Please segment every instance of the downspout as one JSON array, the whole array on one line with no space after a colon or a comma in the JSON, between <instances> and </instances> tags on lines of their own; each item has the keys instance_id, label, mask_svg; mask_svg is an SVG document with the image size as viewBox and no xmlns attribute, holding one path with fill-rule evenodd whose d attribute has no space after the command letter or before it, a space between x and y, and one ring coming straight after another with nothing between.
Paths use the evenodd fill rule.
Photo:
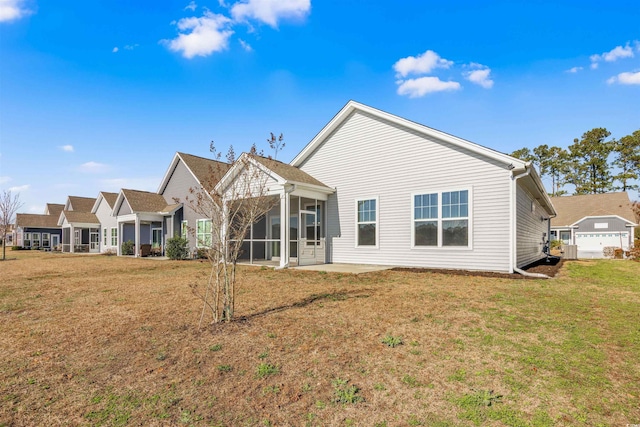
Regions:
<instances>
[{"instance_id":1,"label":"downspout","mask_svg":"<svg viewBox=\"0 0 640 427\"><path fill-rule=\"evenodd\" d=\"M517 267L517 231L516 227L517 207L517 180L530 175L531 169L525 165L525 172L515 176L512 176L512 188L511 192L512 206L511 224L512 236L512 250L511 254L512 266L513 271L527 277L544 278L549 279L550 277L544 274L538 273L529 273Z\"/></svg>"},{"instance_id":2,"label":"downspout","mask_svg":"<svg viewBox=\"0 0 640 427\"><path fill-rule=\"evenodd\" d=\"M278 270L289 268L290 260L290 254L288 249L289 241L289 235L288 224L290 212L290 202L288 205L286 202L287 197L297 189L297 185L292 183L292 187L288 190L285 190L284 195L284 201L286 206L285 213L286 218L281 218L280 222L282 228L287 224L287 228L285 231L286 241L281 243L281 255L285 252L287 255L287 262L282 266L278 266L273 269ZM286 252L285 251L284 245L287 245ZM300 225L297 226L300 227Z\"/></svg>"}]
</instances>

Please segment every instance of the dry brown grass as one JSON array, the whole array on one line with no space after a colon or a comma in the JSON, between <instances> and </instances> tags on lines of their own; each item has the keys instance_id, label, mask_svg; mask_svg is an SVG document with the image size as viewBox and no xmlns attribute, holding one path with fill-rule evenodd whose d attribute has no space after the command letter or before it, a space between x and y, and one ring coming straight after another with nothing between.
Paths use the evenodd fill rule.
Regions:
<instances>
[{"instance_id":1,"label":"dry brown grass","mask_svg":"<svg viewBox=\"0 0 640 427\"><path fill-rule=\"evenodd\" d=\"M0 263L0 345L0 425L366 425L596 425L640 423L639 302L638 263L594 263L619 273L620 281L612 284L612 272L585 281L584 265L571 263L552 281L530 281L391 271L354 276L290 270L276 271L242 266L237 309L238 321L201 330L197 328L201 306L187 286L207 274L208 264L97 256L75 256L14 251L8 255L17 259ZM335 378L347 379L359 388L363 403L333 404ZM259 363L275 364L279 372L261 379L255 376ZM503 396L488 407L473 400L482 393ZM389 334L403 339L404 344L393 349L380 343ZM629 311L623 315L634 327L626 330L615 316L621 304Z\"/></svg>"}]
</instances>

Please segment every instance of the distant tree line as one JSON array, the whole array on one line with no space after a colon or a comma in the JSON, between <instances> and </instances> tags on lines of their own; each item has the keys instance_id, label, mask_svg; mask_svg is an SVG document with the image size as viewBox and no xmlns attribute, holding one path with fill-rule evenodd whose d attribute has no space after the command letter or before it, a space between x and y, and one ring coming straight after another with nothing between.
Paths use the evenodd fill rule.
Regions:
<instances>
[{"instance_id":1,"label":"distant tree line","mask_svg":"<svg viewBox=\"0 0 640 427\"><path fill-rule=\"evenodd\" d=\"M556 146L541 145L531 150L525 147L511 153L512 156L535 164L541 176L550 177L552 184L550 196L559 196L569 194L564 188L567 184L575 187L574 195L605 193L615 191L635 190L639 188L638 181L640 174L640 129L619 139L608 139L612 135L606 128L595 128L584 133L580 139L576 138L570 146L566 149Z\"/></svg>"}]
</instances>

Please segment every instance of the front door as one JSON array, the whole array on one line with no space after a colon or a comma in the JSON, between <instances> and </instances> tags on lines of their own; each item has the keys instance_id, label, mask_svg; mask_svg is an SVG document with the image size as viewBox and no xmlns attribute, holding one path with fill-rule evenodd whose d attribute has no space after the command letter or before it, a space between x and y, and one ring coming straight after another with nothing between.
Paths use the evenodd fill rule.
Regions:
<instances>
[{"instance_id":1,"label":"front door","mask_svg":"<svg viewBox=\"0 0 640 427\"><path fill-rule=\"evenodd\" d=\"M57 250L60 248L58 248L60 244L60 236L57 234L52 234L51 237L51 249L53 250Z\"/></svg>"},{"instance_id":2,"label":"front door","mask_svg":"<svg viewBox=\"0 0 640 427\"><path fill-rule=\"evenodd\" d=\"M301 213L301 223L305 225L299 230L301 235L298 247L298 264L299 266L316 264L317 236L316 217L316 212L304 210Z\"/></svg>"}]
</instances>

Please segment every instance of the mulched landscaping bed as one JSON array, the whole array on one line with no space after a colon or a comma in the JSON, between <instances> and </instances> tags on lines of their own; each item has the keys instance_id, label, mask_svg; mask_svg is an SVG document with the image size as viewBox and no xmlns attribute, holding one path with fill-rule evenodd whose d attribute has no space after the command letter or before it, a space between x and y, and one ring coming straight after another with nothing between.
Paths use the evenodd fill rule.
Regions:
<instances>
[{"instance_id":1,"label":"mulched landscaping bed","mask_svg":"<svg viewBox=\"0 0 640 427\"><path fill-rule=\"evenodd\" d=\"M492 272L477 271L446 269L433 269L411 268L399 267L392 270L396 271L400 271L420 273L434 273L467 276L472 276L489 277L515 279L537 279L534 277L529 277L516 273L512 274ZM554 258L544 259L539 261L524 268L523 270L532 273L541 273L553 278L555 276L563 265L563 258Z\"/></svg>"}]
</instances>

